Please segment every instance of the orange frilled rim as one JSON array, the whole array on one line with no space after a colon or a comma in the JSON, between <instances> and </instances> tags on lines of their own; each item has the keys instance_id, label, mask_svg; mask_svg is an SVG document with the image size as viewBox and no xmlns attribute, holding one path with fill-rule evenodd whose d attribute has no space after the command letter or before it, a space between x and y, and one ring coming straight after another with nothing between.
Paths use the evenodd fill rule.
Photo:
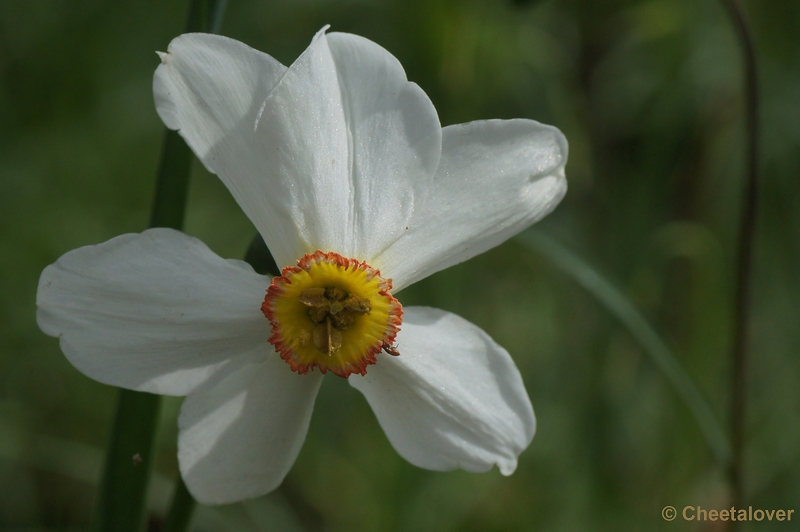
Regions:
<instances>
[{"instance_id":1,"label":"orange frilled rim","mask_svg":"<svg viewBox=\"0 0 800 532\"><path fill-rule=\"evenodd\" d=\"M399 354L393 346L396 335L402 323L402 306L391 294L392 280L381 278L380 271L361 261L345 257L334 252L317 251L301 258L296 265L283 268L281 275L273 278L261 307L262 311L271 324L271 336L269 340L284 361L297 373L304 374L316 367L324 374L328 371L345 378L354 373L365 375L369 365L377 363L377 355L383 350L395 356ZM359 311L349 313L345 320L330 319L343 307L334 300L319 299L322 303L310 303L323 307L314 309L309 306L310 293L319 298L323 292L346 303L351 298L360 302Z\"/></svg>"}]
</instances>

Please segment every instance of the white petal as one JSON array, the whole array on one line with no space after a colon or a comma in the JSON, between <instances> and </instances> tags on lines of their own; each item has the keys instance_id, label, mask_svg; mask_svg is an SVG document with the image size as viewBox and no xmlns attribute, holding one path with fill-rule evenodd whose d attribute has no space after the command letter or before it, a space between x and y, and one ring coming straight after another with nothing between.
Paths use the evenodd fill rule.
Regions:
<instances>
[{"instance_id":1,"label":"white petal","mask_svg":"<svg viewBox=\"0 0 800 532\"><path fill-rule=\"evenodd\" d=\"M351 169L353 204L355 211L353 239L355 245L352 256L369 261L405 233L416 205L423 199L438 165L441 149L441 128L436 111L427 95L415 84L408 81L400 62L382 47L364 38L352 34L332 33L327 38L339 78L352 153Z\"/></svg>"},{"instance_id":2,"label":"white petal","mask_svg":"<svg viewBox=\"0 0 800 532\"><path fill-rule=\"evenodd\" d=\"M406 235L375 259L373 266L380 268L383 274L392 278L395 291L438 271L468 259L501 243L551 212L564 196L567 188L564 172L568 151L566 140L558 129L529 120L518 119L506 121L495 120L474 122L443 128L442 156L425 204L415 210L413 220Z\"/></svg>"},{"instance_id":3,"label":"white petal","mask_svg":"<svg viewBox=\"0 0 800 532\"><path fill-rule=\"evenodd\" d=\"M402 328L397 338L398 357L382 355L376 365L370 366L365 377L350 375L349 383L365 395L392 445L407 460L417 466L434 470L447 470L459 468L475 472L487 471L495 463L505 476L515 471L518 456L529 444L535 432L535 417L519 372L507 352L478 327L455 315L436 309L420 307L406 307Z\"/></svg>"},{"instance_id":4,"label":"white petal","mask_svg":"<svg viewBox=\"0 0 800 532\"><path fill-rule=\"evenodd\" d=\"M152 229L140 234L126 234L99 245L83 247L67 253L42 273L37 294L37 321L43 332L60 338L61 349L74 366L89 377L108 384L161 394L184 395L206 380L234 357L271 355L275 351L268 342L270 327L260 310L269 279L254 272L245 262L221 259L197 239L170 229Z\"/></svg>"},{"instance_id":5,"label":"white petal","mask_svg":"<svg viewBox=\"0 0 800 532\"><path fill-rule=\"evenodd\" d=\"M399 62L383 48L363 38L346 34L324 35L324 28L288 70L268 56L230 39L196 33L174 39L155 74L154 87L158 112L169 128L178 129L209 170L219 176L264 237L279 266L290 265L304 254L321 248L369 261L406 233L413 212L430 185L441 151L441 130L433 104L419 87L408 81Z\"/></svg>"},{"instance_id":6,"label":"white petal","mask_svg":"<svg viewBox=\"0 0 800 532\"><path fill-rule=\"evenodd\" d=\"M216 379L189 395L183 404L179 420L178 456L181 472L188 488L198 501L208 504L223 504L263 495L278 487L298 455L308 429L311 414L322 376L318 371L303 375L295 374L276 353L258 362L251 362L227 368Z\"/></svg>"},{"instance_id":7,"label":"white petal","mask_svg":"<svg viewBox=\"0 0 800 532\"><path fill-rule=\"evenodd\" d=\"M250 132L242 130L241 135L254 135L260 153L259 166L245 173L238 168L231 168L226 183L236 197L236 188L247 184L263 198L262 211L251 213L240 200L245 211L264 233L256 217L270 217L265 226L267 232L282 232L295 242L290 254L278 253L273 249L271 233L263 235L280 267L292 264L303 255L320 249L352 256L352 230L353 216L348 135L336 68L323 30L292 65L261 107ZM219 149L219 157L227 157L223 150L224 146Z\"/></svg>"},{"instance_id":8,"label":"white petal","mask_svg":"<svg viewBox=\"0 0 800 532\"><path fill-rule=\"evenodd\" d=\"M154 75L153 88L157 111L167 127L178 131L209 171L218 175L253 222L282 266L297 253L294 231L285 232L286 221L271 208L270 197L268 158L265 153L266 148L254 132L257 117L263 103L288 69L268 55L253 49L240 42L221 36L202 34L185 34L170 42L167 53L159 54L162 60Z\"/></svg>"}]
</instances>

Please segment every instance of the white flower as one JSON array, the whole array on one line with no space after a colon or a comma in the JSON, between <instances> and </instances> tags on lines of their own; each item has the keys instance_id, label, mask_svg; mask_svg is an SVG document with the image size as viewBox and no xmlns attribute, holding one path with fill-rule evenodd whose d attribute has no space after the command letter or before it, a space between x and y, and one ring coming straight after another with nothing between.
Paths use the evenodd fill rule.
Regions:
<instances>
[{"instance_id":1,"label":"white flower","mask_svg":"<svg viewBox=\"0 0 800 532\"><path fill-rule=\"evenodd\" d=\"M400 63L384 49L365 38L322 30L290 68L239 42L215 35L187 34L173 40L154 76L156 109L168 127L179 131L206 167L220 177L262 235L285 274L270 281L242 261L221 259L196 239L174 230L154 229L71 251L43 271L38 290L38 323L45 333L59 337L62 350L75 368L103 383L160 394L187 395L179 419L179 463L186 485L201 503L227 503L275 490L289 470L303 442L323 372L331 369L364 394L395 449L411 463L427 469L485 471L497 464L502 474L510 475L535 432L535 417L519 373L507 352L476 326L453 314L423 306L402 309L390 293L491 248L548 214L566 193L567 142L557 129L528 120L482 121L442 128L430 100L416 84L408 82Z\"/></svg>"}]
</instances>

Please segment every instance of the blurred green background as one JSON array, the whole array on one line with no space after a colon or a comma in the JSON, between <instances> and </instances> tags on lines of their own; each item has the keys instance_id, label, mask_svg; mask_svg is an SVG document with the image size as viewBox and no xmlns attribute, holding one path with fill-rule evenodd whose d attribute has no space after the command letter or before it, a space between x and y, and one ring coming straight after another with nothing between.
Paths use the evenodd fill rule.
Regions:
<instances>
[{"instance_id":1,"label":"blurred green background","mask_svg":"<svg viewBox=\"0 0 800 532\"><path fill-rule=\"evenodd\" d=\"M727 15L716 0L551 0L535 1L443 0L303 1L230 0L222 32L291 64L323 24L372 39L392 52L435 103L443 125L481 119L524 117L559 126L570 141L569 192L560 207L536 228L583 257L630 298L663 336L727 428L734 248L743 180L743 132L740 49ZM521 370L538 419L538 432L514 475L427 472L411 466L394 452L362 396L337 377L325 378L307 441L283 488L266 497L228 507L197 508L196 531L316 530L517 531L719 530L720 523L663 522L664 505L724 508L728 500L725 474L714 461L692 416L631 335L596 299L536 251L514 240L468 262L433 276L398 294L404 304L426 304L456 312L482 327L507 348ZM146 228L164 129L153 108L151 83L157 55L184 27L188 1L0 0L0 529L16 531L84 530L89 525L117 391L88 379L68 364L54 339L41 334L35 323L35 292L40 271L66 251ZM748 502L755 508L800 510L800 215L800 1L747 1L758 45L762 92L763 183L754 265L745 479ZM223 256L241 258L255 232L223 186L195 162L185 229ZM176 418L180 398L165 401L151 500L153 530L159 529L176 475ZM745 530L795 530L795 523L755 523Z\"/></svg>"}]
</instances>

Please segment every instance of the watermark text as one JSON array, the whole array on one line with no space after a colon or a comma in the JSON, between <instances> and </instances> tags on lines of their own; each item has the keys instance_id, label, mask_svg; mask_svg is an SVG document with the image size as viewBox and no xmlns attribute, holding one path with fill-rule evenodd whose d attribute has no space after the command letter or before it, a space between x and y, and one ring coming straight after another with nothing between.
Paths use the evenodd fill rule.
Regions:
<instances>
[{"instance_id":1,"label":"watermark text","mask_svg":"<svg viewBox=\"0 0 800 532\"><path fill-rule=\"evenodd\" d=\"M709 509L698 506L685 506L680 514L684 521L792 521L795 511L794 509L776 509L766 510L749 506L746 509L733 507L726 509ZM679 513L674 506L665 506L662 511L662 516L664 520L669 521L675 520Z\"/></svg>"}]
</instances>

